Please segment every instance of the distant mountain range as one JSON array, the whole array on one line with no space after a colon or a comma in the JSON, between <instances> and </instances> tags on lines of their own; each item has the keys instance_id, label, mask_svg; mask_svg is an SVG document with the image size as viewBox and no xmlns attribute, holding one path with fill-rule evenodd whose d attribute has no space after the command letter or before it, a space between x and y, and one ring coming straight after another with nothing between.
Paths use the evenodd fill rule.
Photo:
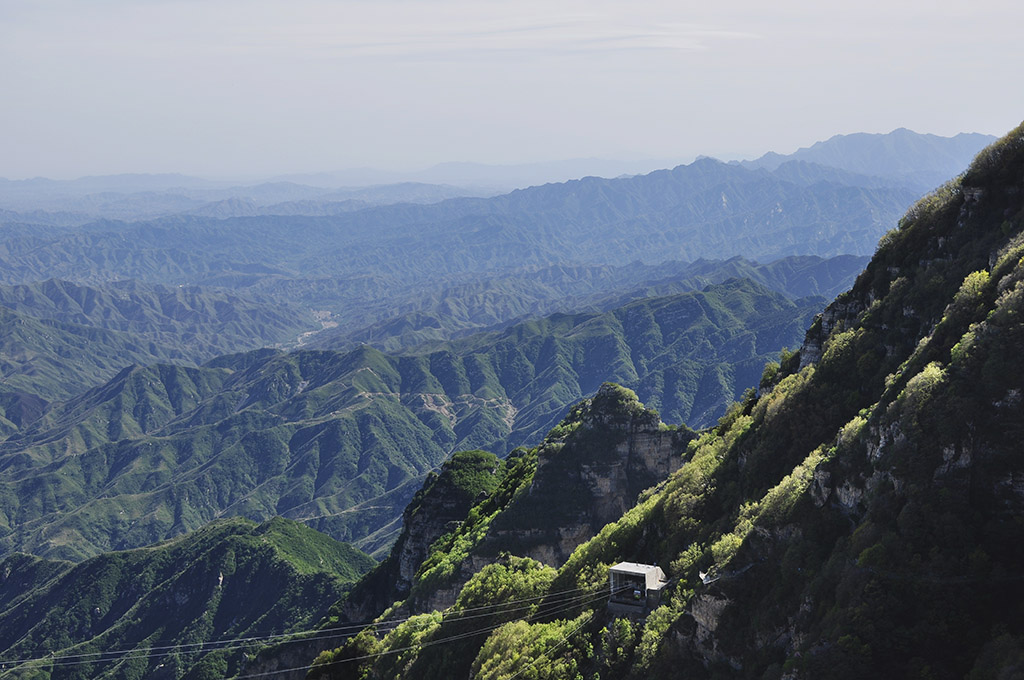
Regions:
<instances>
[{"instance_id":1,"label":"distant mountain range","mask_svg":"<svg viewBox=\"0 0 1024 680\"><path fill-rule=\"evenodd\" d=\"M803 161L835 168L853 173L896 181L926 191L939 185L964 171L968 164L981 149L995 141L997 137L975 133L962 133L950 138L927 134L918 134L903 127L887 134L858 133L847 135L838 135L787 155L782 155L771 152L755 160L739 162L741 166L753 169L760 168L775 170L788 161Z\"/></svg>"},{"instance_id":2,"label":"distant mountain range","mask_svg":"<svg viewBox=\"0 0 1024 680\"><path fill-rule=\"evenodd\" d=\"M129 333L150 347L167 347L196 362L203 362L217 355L292 341L314 324L312 317L303 318L303 310L283 302L214 288L172 287L127 280L96 286L87 286L54 279L34 283L0 287L0 306L35 318Z\"/></svg>"},{"instance_id":3,"label":"distant mountain range","mask_svg":"<svg viewBox=\"0 0 1024 680\"><path fill-rule=\"evenodd\" d=\"M470 196L491 196L502 192L493 189L463 188L446 185L408 182L350 188L327 188L302 185L290 182L268 182L251 185L233 185L174 175L161 176L132 175L59 181L42 179L13 181L0 179L0 220L7 222L24 222L60 226L77 226L101 219L136 221L178 215L193 215L218 218L260 215L333 215L374 206L396 203L435 203L451 198Z\"/></svg>"},{"instance_id":4,"label":"distant mountain range","mask_svg":"<svg viewBox=\"0 0 1024 680\"><path fill-rule=\"evenodd\" d=\"M368 344L386 350L421 348L483 330L498 330L515 322L556 312L573 313L607 311L633 300L671 295L699 289L734 278L745 278L795 299L810 296L820 296L830 299L847 287L866 262L867 257L841 256L826 259L813 256L794 256L761 264L739 257L724 261L667 262L657 265L632 264L620 266L596 265L555 265L539 269L527 269L492 278L485 277L438 290L427 290L399 302L386 311L391 315L381 321L363 326L354 317L351 323L323 330L309 338L309 347L341 349L357 344Z\"/></svg>"},{"instance_id":5,"label":"distant mountain range","mask_svg":"<svg viewBox=\"0 0 1024 680\"><path fill-rule=\"evenodd\" d=\"M0 287L0 393L30 393L46 400L65 399L106 381L128 365L173 361L185 364L201 363L218 355L277 344L290 344L315 326L313 314L286 303L213 288L170 287L125 281L97 286L84 286L54 279L34 283ZM6 426L0 417L0 432Z\"/></svg>"},{"instance_id":6,"label":"distant mountain range","mask_svg":"<svg viewBox=\"0 0 1024 680\"><path fill-rule=\"evenodd\" d=\"M839 171L808 167L797 177L703 160L693 164L638 177L609 180L594 178L528 189L489 199L459 198L431 205L400 204L353 211L327 217L261 216L222 219L193 215L130 223L101 221L77 229L28 231L23 227L0 227L0 282L10 284L57 278L82 284L133 278L154 284L269 288L300 278L307 287L325 279L346 282L339 296L366 304L369 298L389 297L403 287L447 285L485 274L493 276L523 268L570 264L627 265L637 260L649 263L704 258L721 259L737 255L763 261L791 255L867 254L918 194L902 187L870 188L853 176L846 184L833 181Z\"/></svg>"},{"instance_id":7,"label":"distant mountain range","mask_svg":"<svg viewBox=\"0 0 1024 680\"><path fill-rule=\"evenodd\" d=\"M523 320L561 311L574 313L607 311L633 300L692 291L736 277L747 278L794 299L817 294L829 299L850 282L865 259L846 256L824 260L816 257L786 258L763 266L743 259L619 267L597 266L560 266L534 271L524 271L438 290L411 291L390 309L381 302L339 326L338 314L311 308L325 300L314 297L315 286L306 305L289 302L290 290L284 289L272 295L250 290L233 291L215 287L167 286L130 280L84 286L55 279L34 283L0 287L0 394L20 394L47 401L66 399L106 381L128 365L171 361L194 366L220 355L269 346L349 350L365 343L389 351L442 346L445 341L483 330L497 330ZM0 432L15 427L0 420ZM374 322L387 313L393 317Z\"/></svg>"},{"instance_id":8,"label":"distant mountain range","mask_svg":"<svg viewBox=\"0 0 1024 680\"><path fill-rule=\"evenodd\" d=\"M430 201L445 190L422 186L378 187L361 196L281 181L251 190L203 186L181 177L90 178L57 196L43 179L0 188L43 195L0 214L0 670L18 677L84 678L361 677L566 677L998 677L1021 666L1024 632L1012 603L1020 600L1021 423L1024 133L1020 129L980 154L966 174L917 201L928 169L958 162L977 137L933 138L912 133L838 137L791 156L730 165L710 159L630 178L587 178L491 196ZM624 561L660 565L669 578L657 600L636 586L622 602L634 618L607 608L609 566ZM70 209L124 210L123 219L87 219ZM321 628L299 644L281 636L300 628Z\"/></svg>"},{"instance_id":9,"label":"distant mountain range","mask_svg":"<svg viewBox=\"0 0 1024 680\"><path fill-rule=\"evenodd\" d=\"M598 309L633 290L691 277L682 262L738 256L763 262L792 255L866 255L918 193L878 179L799 161L787 162L769 173L706 160L637 177L607 180L595 178L533 188L491 198L456 198L433 204L400 203L367 208L352 203L291 201L289 210L313 212L317 215L258 215L250 198L232 198L171 217L131 222L103 220L75 227L7 221L0 225L0 285L24 287L52 279L100 289L131 278L141 286L202 288L194 294L225 297L210 288L230 289L239 323L216 329L218 341L193 357L200 362L208 351L238 351L259 344L287 343L289 338L331 325L330 340L307 336L307 344L336 347L367 341L392 350L449 338L560 310ZM228 342L243 327L251 345ZM213 336L199 334L191 345L197 350ZM296 187L279 187L279 199ZM833 294L839 288L827 286L818 293ZM758 278L752 271L732 274ZM37 314L21 304L21 313Z\"/></svg>"},{"instance_id":10,"label":"distant mountain range","mask_svg":"<svg viewBox=\"0 0 1024 680\"><path fill-rule=\"evenodd\" d=\"M675 162L650 160L632 162L580 159L564 161L504 166L473 163L444 163L422 171L402 173L361 169L342 172L284 176L256 182L214 181L177 174L134 174L88 177L72 180L29 179L25 180L0 180L0 221L24 221L65 226L83 224L96 219L147 220L181 213L221 218L260 215L333 215L378 205L398 203L436 203L450 198L492 196L513 190L592 177L612 178L648 174L660 168L677 166ZM887 134L840 135L788 155L769 153L758 159L733 163L750 169L763 168L774 172L787 161L803 161L863 176L875 188L897 184L921 194L961 171L979 150L995 139L991 136L963 133L949 139L900 129ZM839 182L850 183L849 176Z\"/></svg>"}]
</instances>

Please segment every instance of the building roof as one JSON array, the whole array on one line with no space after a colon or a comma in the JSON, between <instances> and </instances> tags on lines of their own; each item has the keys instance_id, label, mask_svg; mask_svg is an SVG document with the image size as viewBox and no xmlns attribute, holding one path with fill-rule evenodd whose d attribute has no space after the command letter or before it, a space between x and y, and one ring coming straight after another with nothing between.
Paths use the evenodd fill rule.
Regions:
<instances>
[{"instance_id":1,"label":"building roof","mask_svg":"<svg viewBox=\"0 0 1024 680\"><path fill-rule=\"evenodd\" d=\"M621 562L611 567L609 571L617 573L624 573L638 575L645 575L656 570L661 571L659 567L652 565L630 562Z\"/></svg>"},{"instance_id":2,"label":"building roof","mask_svg":"<svg viewBox=\"0 0 1024 680\"><path fill-rule=\"evenodd\" d=\"M610 568L610 573L622 575L626 575L643 578L645 580L646 588L650 590L659 590L667 584L667 577L661 568L655 565L651 565L631 562L622 562Z\"/></svg>"}]
</instances>

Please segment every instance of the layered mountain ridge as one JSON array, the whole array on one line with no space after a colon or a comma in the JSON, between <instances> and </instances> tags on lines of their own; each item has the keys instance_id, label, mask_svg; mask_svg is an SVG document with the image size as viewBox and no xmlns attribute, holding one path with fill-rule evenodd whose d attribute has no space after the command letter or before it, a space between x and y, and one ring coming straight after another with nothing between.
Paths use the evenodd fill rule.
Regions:
<instances>
[{"instance_id":1,"label":"layered mountain ridge","mask_svg":"<svg viewBox=\"0 0 1024 680\"><path fill-rule=\"evenodd\" d=\"M190 530L220 516L239 514L263 520L278 514L303 521L339 539L354 541L371 553L388 544L398 532L393 525L425 475L456 449L490 448L501 452L535 439L557 422L568 406L610 377L637 388L649 402L675 417L700 422L712 418L759 376L764 360L797 343L802 329L823 302L819 297L794 303L747 280L734 280L699 291L637 301L604 314L560 315L515 326L500 333L469 338L427 354L387 355L366 346L349 352L265 350L221 357L201 367L158 365L125 369L108 383L65 402L54 403L0 443L2 547L66 559L80 559L105 550L137 547Z\"/></svg>"}]
</instances>

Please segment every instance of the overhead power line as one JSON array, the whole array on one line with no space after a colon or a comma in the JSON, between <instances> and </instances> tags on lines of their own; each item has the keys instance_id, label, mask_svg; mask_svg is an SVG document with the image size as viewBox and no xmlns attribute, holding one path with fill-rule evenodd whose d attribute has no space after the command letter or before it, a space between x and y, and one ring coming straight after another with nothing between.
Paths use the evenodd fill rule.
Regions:
<instances>
[{"instance_id":1,"label":"overhead power line","mask_svg":"<svg viewBox=\"0 0 1024 680\"><path fill-rule=\"evenodd\" d=\"M333 665L358 661L362 661L412 650L449 643L491 632L510 622L506 621L498 624L469 632L407 646L402 648L386 650L370 654L317 664L309 664L304 666L282 669L260 673L236 676L235 680L250 680L274 675L300 671L307 671L317 668L325 668ZM607 591L600 595L581 602L574 602L553 611L543 612L544 617L565 612L578 607L594 603L609 596L611 591Z\"/></svg>"},{"instance_id":2,"label":"overhead power line","mask_svg":"<svg viewBox=\"0 0 1024 680\"><path fill-rule=\"evenodd\" d=\"M221 639L212 641L161 646L140 647L54 656L30 657L18 659L0 659L0 671L10 663L12 670L21 665L34 662L46 662L46 666L57 667L116 662L140 658L160 658L181 653L194 653L235 649L253 644L277 641L281 644L335 639L349 637L368 627L374 627L383 632L389 632L415 617L414 616L377 622L362 622L324 629L314 629L289 633ZM526 598L521 598L491 605L485 605L453 611L443 615L443 621L453 622L501 615L530 609L534 604L516 607L508 605L540 602L541 611L536 612L534 616L555 614L589 602L588 598L597 590L577 588ZM503 623L491 628L474 631L473 635L500 627ZM583 593L574 596L570 593Z\"/></svg>"}]
</instances>

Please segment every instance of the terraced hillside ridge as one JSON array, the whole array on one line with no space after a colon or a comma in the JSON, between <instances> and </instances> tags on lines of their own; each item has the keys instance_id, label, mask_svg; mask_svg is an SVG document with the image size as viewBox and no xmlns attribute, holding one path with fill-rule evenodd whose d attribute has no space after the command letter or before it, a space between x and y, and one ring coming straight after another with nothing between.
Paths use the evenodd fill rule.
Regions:
<instances>
[{"instance_id":1,"label":"terraced hillside ridge","mask_svg":"<svg viewBox=\"0 0 1024 680\"><path fill-rule=\"evenodd\" d=\"M405 618L395 629L371 626L343 647L309 661L295 672L323 678L440 678L456 674L473 678L543 677L848 678L876 677L993 678L1015 676L1024 657L1024 628L1017 603L1024 600L1020 527L1024 511L1024 460L1021 456L1024 320L1024 124L978 156L967 172L917 204L886 238L851 290L834 301L811 327L799 353L766 367L758 392L751 391L719 420L688 443L679 469L639 498L637 504L576 549L558 570L516 555L502 555L464 582L449 608ZM661 565L671 582L651 611L636 617L614 615L606 608L609 566L622 561ZM435 543L438 563L472 556L474 549L451 537ZM486 500L469 512L459 535L469 535L488 505ZM469 608L488 615L466 621Z\"/></svg>"},{"instance_id":2,"label":"terraced hillside ridge","mask_svg":"<svg viewBox=\"0 0 1024 680\"><path fill-rule=\"evenodd\" d=\"M372 552L383 552L400 531L396 521L425 476L456 450L481 448L502 453L549 430L573 403L609 377L637 389L650 405L699 423L715 416L748 384L757 382L763 363L786 345L797 345L801 330L822 303L820 298L792 302L749 281L733 280L701 291L638 301L604 314L562 315L517 326L498 334L475 337L425 355L390 356L366 347L349 352L261 351L219 358L201 367L159 365L127 368L107 384L33 414L35 420L9 434L0 446L0 549L74 561L109 550L138 547L192 530L218 517L241 515L260 520L283 514Z\"/></svg>"},{"instance_id":3,"label":"terraced hillside ridge","mask_svg":"<svg viewBox=\"0 0 1024 680\"><path fill-rule=\"evenodd\" d=\"M236 518L209 524L199 531L147 548L101 555L76 565L17 554L0 561L0 661L6 677L89 678L208 678L233 676L248 653L267 640L281 643L292 638L286 634L310 629L324 614L328 605L374 564L368 556L299 524L278 518L261 525Z\"/></svg>"}]
</instances>

